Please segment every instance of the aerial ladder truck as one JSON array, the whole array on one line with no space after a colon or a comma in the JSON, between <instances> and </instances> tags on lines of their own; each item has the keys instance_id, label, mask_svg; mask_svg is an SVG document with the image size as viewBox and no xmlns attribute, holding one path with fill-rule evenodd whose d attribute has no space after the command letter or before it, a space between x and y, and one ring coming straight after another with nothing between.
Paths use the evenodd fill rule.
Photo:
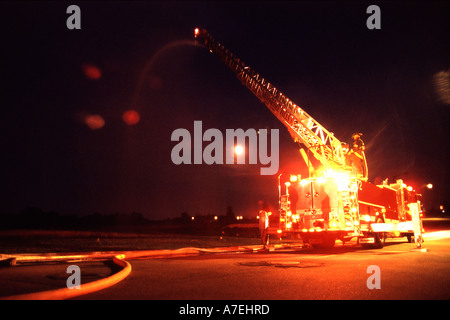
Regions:
<instances>
[{"instance_id":1,"label":"aerial ladder truck","mask_svg":"<svg viewBox=\"0 0 450 320\"><path fill-rule=\"evenodd\" d=\"M367 162L363 151L364 174L355 172L348 164L346 146L304 110L281 92L277 88L226 48L205 30L196 28L194 32L196 41L213 53L230 69L246 88L250 90L272 113L286 127L294 141L299 145L300 154L308 167L308 178L295 173L281 173L278 177L278 213L276 221L270 217L271 213L266 211L260 211L259 215L262 244L267 245L270 235L280 238L301 238L304 245L316 247L332 247L337 239L345 242L357 237L357 242L366 247L382 247L387 237L406 237L410 243L413 239L418 248L422 243L421 198L399 178L394 184L388 184L387 180L378 185L368 182Z\"/></svg>"}]
</instances>

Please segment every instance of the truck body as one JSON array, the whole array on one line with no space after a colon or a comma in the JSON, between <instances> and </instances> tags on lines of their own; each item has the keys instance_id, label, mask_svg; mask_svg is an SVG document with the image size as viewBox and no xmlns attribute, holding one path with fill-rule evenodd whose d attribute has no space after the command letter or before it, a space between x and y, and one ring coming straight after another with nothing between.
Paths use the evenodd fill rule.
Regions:
<instances>
[{"instance_id":1,"label":"truck body","mask_svg":"<svg viewBox=\"0 0 450 320\"><path fill-rule=\"evenodd\" d=\"M368 247L382 247L387 237L407 237L410 242L414 236L415 228L413 221L413 215L420 215L421 199L400 180L393 184L376 185L356 178L346 172L332 172L320 177L301 179L301 175L280 174L278 178L279 206L277 217L272 217L266 232L262 232L264 242L268 234L280 238L301 238L304 244L308 244L314 247L332 247L337 239L345 242L356 237L359 243ZM260 218L265 219L265 213L260 211ZM421 224L417 227L422 228Z\"/></svg>"}]
</instances>

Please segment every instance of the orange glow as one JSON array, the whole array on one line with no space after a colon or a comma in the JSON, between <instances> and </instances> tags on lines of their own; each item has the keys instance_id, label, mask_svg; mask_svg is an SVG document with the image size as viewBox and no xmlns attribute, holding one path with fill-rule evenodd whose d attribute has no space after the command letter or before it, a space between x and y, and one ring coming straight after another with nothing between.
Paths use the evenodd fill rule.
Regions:
<instances>
[{"instance_id":1,"label":"orange glow","mask_svg":"<svg viewBox=\"0 0 450 320\"><path fill-rule=\"evenodd\" d=\"M100 69L96 66L92 64L83 64L82 67L83 74L89 79L93 80L97 80L101 78L102 77L102 73Z\"/></svg>"},{"instance_id":2,"label":"orange glow","mask_svg":"<svg viewBox=\"0 0 450 320\"><path fill-rule=\"evenodd\" d=\"M124 112L122 118L124 122L128 125L133 125L137 124L140 120L140 115L134 110L129 110Z\"/></svg>"},{"instance_id":3,"label":"orange glow","mask_svg":"<svg viewBox=\"0 0 450 320\"><path fill-rule=\"evenodd\" d=\"M199 28L197 28L194 30L194 34L196 38L197 37L200 31L199 32Z\"/></svg>"},{"instance_id":4,"label":"orange glow","mask_svg":"<svg viewBox=\"0 0 450 320\"><path fill-rule=\"evenodd\" d=\"M102 116L98 115L89 115L85 117L84 121L85 123L90 129L95 130L102 128L105 124L105 122Z\"/></svg>"}]
</instances>

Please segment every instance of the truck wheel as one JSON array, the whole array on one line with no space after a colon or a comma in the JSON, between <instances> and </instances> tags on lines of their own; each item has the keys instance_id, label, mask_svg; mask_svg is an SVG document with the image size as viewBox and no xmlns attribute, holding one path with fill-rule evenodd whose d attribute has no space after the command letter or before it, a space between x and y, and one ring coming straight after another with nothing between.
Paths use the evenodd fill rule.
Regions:
<instances>
[{"instance_id":1,"label":"truck wheel","mask_svg":"<svg viewBox=\"0 0 450 320\"><path fill-rule=\"evenodd\" d=\"M376 248L380 248L381 250L385 244L385 234L380 232L375 234L375 243L374 247Z\"/></svg>"},{"instance_id":2,"label":"truck wheel","mask_svg":"<svg viewBox=\"0 0 450 320\"><path fill-rule=\"evenodd\" d=\"M374 247L376 248L380 248L381 250L385 244L386 237L386 233L384 232L376 232L375 234L374 232L375 239L375 243ZM384 223L382 219L380 218L378 218L376 222L377 223Z\"/></svg>"}]
</instances>

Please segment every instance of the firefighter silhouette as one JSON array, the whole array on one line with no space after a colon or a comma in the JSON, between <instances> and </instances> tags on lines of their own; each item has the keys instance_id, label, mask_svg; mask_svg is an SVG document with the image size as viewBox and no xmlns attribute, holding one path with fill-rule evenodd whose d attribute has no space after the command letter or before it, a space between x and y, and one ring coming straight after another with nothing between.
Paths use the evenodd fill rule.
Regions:
<instances>
[{"instance_id":1,"label":"firefighter silhouette","mask_svg":"<svg viewBox=\"0 0 450 320\"><path fill-rule=\"evenodd\" d=\"M347 159L348 163L352 168L353 172L359 177L366 177L366 164L364 151L365 147L363 140L361 139L362 133L355 133L352 135L353 141L349 150L347 154Z\"/></svg>"}]
</instances>

